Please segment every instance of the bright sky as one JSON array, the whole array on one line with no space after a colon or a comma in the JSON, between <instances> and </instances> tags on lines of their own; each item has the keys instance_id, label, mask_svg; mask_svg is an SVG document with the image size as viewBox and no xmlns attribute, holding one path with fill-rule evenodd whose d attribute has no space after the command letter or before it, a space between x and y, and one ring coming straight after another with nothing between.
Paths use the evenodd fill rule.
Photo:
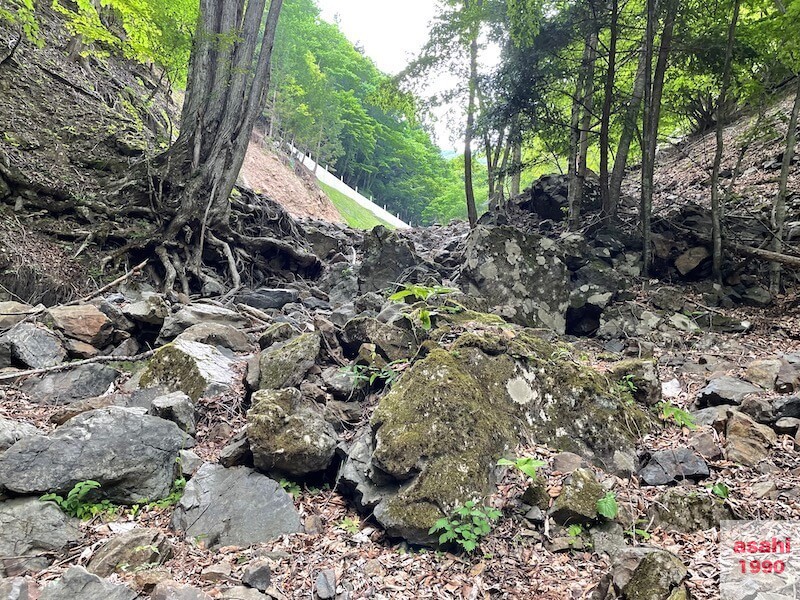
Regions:
<instances>
[{"instance_id":1,"label":"bright sky","mask_svg":"<svg viewBox=\"0 0 800 600\"><path fill-rule=\"evenodd\" d=\"M435 13L435 2L431 0L316 0L326 21L333 21L338 14L340 28L351 41L362 46L366 55L373 59L381 70L393 75L402 70L416 55L427 40L428 26Z\"/></svg>"}]
</instances>

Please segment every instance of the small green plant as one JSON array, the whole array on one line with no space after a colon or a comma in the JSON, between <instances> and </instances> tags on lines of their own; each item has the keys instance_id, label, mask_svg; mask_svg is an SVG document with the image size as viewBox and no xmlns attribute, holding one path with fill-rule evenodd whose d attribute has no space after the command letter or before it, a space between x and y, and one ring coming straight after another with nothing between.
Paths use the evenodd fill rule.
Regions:
<instances>
[{"instance_id":1,"label":"small green plant","mask_svg":"<svg viewBox=\"0 0 800 600\"><path fill-rule=\"evenodd\" d=\"M725 483L721 482L717 482L710 488L712 493L718 497L724 500L729 498L730 494L730 489Z\"/></svg>"},{"instance_id":2,"label":"small green plant","mask_svg":"<svg viewBox=\"0 0 800 600\"><path fill-rule=\"evenodd\" d=\"M362 381L367 382L370 386L379 381L382 382L387 386L391 386L401 373L399 367L407 361L397 360L380 367L372 365L352 365L341 367L340 372L353 378L355 382Z\"/></svg>"},{"instance_id":3,"label":"small green plant","mask_svg":"<svg viewBox=\"0 0 800 600\"><path fill-rule=\"evenodd\" d=\"M689 429L696 429L696 424L694 418L690 413L668 402L660 402L661 416L663 420L667 421L671 420L681 427L686 427Z\"/></svg>"},{"instance_id":4,"label":"small green plant","mask_svg":"<svg viewBox=\"0 0 800 600\"><path fill-rule=\"evenodd\" d=\"M456 289L439 286L427 286L415 284L403 284L403 289L389 296L389 300L393 302L404 302L409 298L419 301L427 301L430 297L444 295L456 292Z\"/></svg>"},{"instance_id":5,"label":"small green plant","mask_svg":"<svg viewBox=\"0 0 800 600\"><path fill-rule=\"evenodd\" d=\"M511 460L504 458L500 459L497 464L499 466L513 466L532 479L536 478L538 469L543 466L546 466L546 462L535 459L532 457L524 457Z\"/></svg>"},{"instance_id":6,"label":"small green plant","mask_svg":"<svg viewBox=\"0 0 800 600\"><path fill-rule=\"evenodd\" d=\"M623 377L617 384L621 391L633 394L638 391L638 387L636 386L633 374L628 374Z\"/></svg>"},{"instance_id":7,"label":"small green plant","mask_svg":"<svg viewBox=\"0 0 800 600\"><path fill-rule=\"evenodd\" d=\"M638 538L644 541L648 541L651 537L651 535L647 529L637 526L647 521L639 520L636 524L631 527L631 529L625 531L625 534L629 536L634 540Z\"/></svg>"},{"instance_id":8,"label":"small green plant","mask_svg":"<svg viewBox=\"0 0 800 600\"><path fill-rule=\"evenodd\" d=\"M78 518L82 520L88 520L98 515L103 514L110 516L115 515L119 509L106 499L99 502L87 501L87 496L94 490L100 489L101 485L98 481L86 480L77 483L69 492L65 498L59 495L52 493L41 496L39 500L46 501L53 501L69 516Z\"/></svg>"},{"instance_id":9,"label":"small green plant","mask_svg":"<svg viewBox=\"0 0 800 600\"><path fill-rule=\"evenodd\" d=\"M452 543L459 546L468 553L472 552L478 547L480 539L488 534L491 530L491 524L501 517L501 512L491 507L479 506L473 501L469 501L457 508L450 516L439 519L429 531L430 534L439 533L439 544L446 544Z\"/></svg>"},{"instance_id":10,"label":"small green plant","mask_svg":"<svg viewBox=\"0 0 800 600\"><path fill-rule=\"evenodd\" d=\"M302 491L299 485L296 483L286 479L282 479L278 482L280 486L295 499L301 495Z\"/></svg>"},{"instance_id":11,"label":"small green plant","mask_svg":"<svg viewBox=\"0 0 800 600\"><path fill-rule=\"evenodd\" d=\"M185 490L186 484L186 480L183 476L174 481L170 494L166 497L160 500L146 504L150 508L160 508L162 509L177 505L180 501Z\"/></svg>"},{"instance_id":12,"label":"small green plant","mask_svg":"<svg viewBox=\"0 0 800 600\"><path fill-rule=\"evenodd\" d=\"M361 527L360 521L351 517L347 517L337 524L337 528L338 528L352 535L357 533L360 531Z\"/></svg>"},{"instance_id":13,"label":"small green plant","mask_svg":"<svg viewBox=\"0 0 800 600\"><path fill-rule=\"evenodd\" d=\"M582 525L578 524L574 524L569 526L567 530L567 534L569 541L570 546L576 545L584 530Z\"/></svg>"},{"instance_id":14,"label":"small green plant","mask_svg":"<svg viewBox=\"0 0 800 600\"><path fill-rule=\"evenodd\" d=\"M616 518L619 512L619 507L614 493L610 491L597 501L597 513L608 519L612 519Z\"/></svg>"}]
</instances>

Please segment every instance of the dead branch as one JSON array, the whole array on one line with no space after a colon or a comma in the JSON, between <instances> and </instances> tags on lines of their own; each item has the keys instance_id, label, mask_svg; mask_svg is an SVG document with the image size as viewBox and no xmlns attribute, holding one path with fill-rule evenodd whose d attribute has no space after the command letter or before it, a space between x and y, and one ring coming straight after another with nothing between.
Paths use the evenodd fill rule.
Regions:
<instances>
[{"instance_id":1,"label":"dead branch","mask_svg":"<svg viewBox=\"0 0 800 600\"><path fill-rule=\"evenodd\" d=\"M89 295L83 298L71 302L66 305L72 305L83 304L125 281L132 276L138 274L146 265L149 259L147 259L136 266L130 271L108 284Z\"/></svg>"},{"instance_id":2,"label":"dead branch","mask_svg":"<svg viewBox=\"0 0 800 600\"><path fill-rule=\"evenodd\" d=\"M66 363L61 364L50 367L4 374L0 375L0 381L5 381L24 377L58 372L89 364L121 362L136 362L148 359L154 355L157 350L151 350L135 356L103 356Z\"/></svg>"}]
</instances>

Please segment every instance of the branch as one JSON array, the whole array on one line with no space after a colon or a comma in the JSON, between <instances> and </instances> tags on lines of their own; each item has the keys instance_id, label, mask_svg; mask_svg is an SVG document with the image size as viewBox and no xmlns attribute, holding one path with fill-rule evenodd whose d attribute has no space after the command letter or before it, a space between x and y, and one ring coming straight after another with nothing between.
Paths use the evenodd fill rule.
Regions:
<instances>
[{"instance_id":1,"label":"branch","mask_svg":"<svg viewBox=\"0 0 800 600\"><path fill-rule=\"evenodd\" d=\"M139 273L146 265L149 259L147 259L136 266L130 271L108 284L89 295L83 298L74 301L67 304L68 306L71 305L83 304L125 281L132 276Z\"/></svg>"},{"instance_id":2,"label":"branch","mask_svg":"<svg viewBox=\"0 0 800 600\"><path fill-rule=\"evenodd\" d=\"M4 381L24 377L62 371L89 364L121 362L136 362L147 359L153 356L157 350L152 350L135 356L103 356L57 365L50 367L4 374L0 375L0 381Z\"/></svg>"}]
</instances>

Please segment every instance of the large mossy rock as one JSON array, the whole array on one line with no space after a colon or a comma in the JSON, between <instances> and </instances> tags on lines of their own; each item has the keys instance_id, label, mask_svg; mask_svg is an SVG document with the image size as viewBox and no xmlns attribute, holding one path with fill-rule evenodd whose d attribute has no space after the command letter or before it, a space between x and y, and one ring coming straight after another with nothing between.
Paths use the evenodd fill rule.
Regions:
<instances>
[{"instance_id":1,"label":"large mossy rock","mask_svg":"<svg viewBox=\"0 0 800 600\"><path fill-rule=\"evenodd\" d=\"M276 390L298 386L304 379L309 370L315 363L321 348L321 336L317 333L305 333L294 338L283 344L277 344L262 351L259 360L260 374L259 389Z\"/></svg>"},{"instance_id":2,"label":"large mossy rock","mask_svg":"<svg viewBox=\"0 0 800 600\"><path fill-rule=\"evenodd\" d=\"M487 299L497 313L511 321L525 326L549 328L561 334L565 332L567 310L569 306L570 286L568 269L560 256L556 243L547 238L511 227L493 227L479 226L470 233L465 252L465 260L461 276L461 286L466 293Z\"/></svg>"},{"instance_id":3,"label":"large mossy rock","mask_svg":"<svg viewBox=\"0 0 800 600\"><path fill-rule=\"evenodd\" d=\"M524 330L511 340L506 334L464 334L453 344L451 352L438 348L410 368L381 401L371 418L371 439L358 444L358 454L346 462L342 470L351 488L357 492L365 509L374 508L375 517L391 535L424 544L433 542L427 531L442 514L471 499L483 498L492 491L496 461L523 440L577 453L605 469L616 472L627 471L634 464L636 431L645 431L647 419L635 406L626 405L603 376L570 360L567 353L538 338ZM373 448L369 462L365 463L364 448Z\"/></svg>"}]
</instances>

